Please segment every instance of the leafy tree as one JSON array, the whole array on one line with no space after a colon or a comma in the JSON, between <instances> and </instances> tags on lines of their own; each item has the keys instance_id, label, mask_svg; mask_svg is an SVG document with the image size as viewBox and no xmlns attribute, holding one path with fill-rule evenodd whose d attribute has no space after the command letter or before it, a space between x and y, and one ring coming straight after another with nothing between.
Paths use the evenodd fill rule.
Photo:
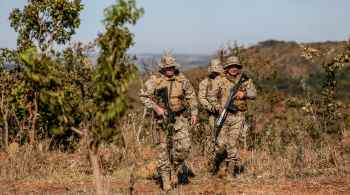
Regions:
<instances>
[{"instance_id":1,"label":"leafy tree","mask_svg":"<svg viewBox=\"0 0 350 195\"><path fill-rule=\"evenodd\" d=\"M96 124L93 129L94 131L96 143L103 141L110 141L110 139L116 132L115 122L125 113L127 106L126 91L128 87L128 83L135 75L136 67L130 61L130 57L126 56L127 49L133 45L133 34L128 30L127 26L136 24L136 21L143 15L143 9L137 8L134 0L120 0L117 4L109 7L105 10L105 32L99 35L97 42L100 49L100 54L98 58L96 70L93 76L93 79L95 91L94 102L97 108L96 113Z\"/></svg>"},{"instance_id":2,"label":"leafy tree","mask_svg":"<svg viewBox=\"0 0 350 195\"><path fill-rule=\"evenodd\" d=\"M129 81L135 77L136 68L126 52L133 44L133 35L128 29L129 24L134 26L143 13L143 9L137 8L135 0L119 0L116 4L109 7L105 10L105 32L99 35L95 43L99 48L99 56L95 67L90 63L86 53L96 46L94 44L85 46L79 43L60 51L55 50L55 45L64 45L68 43L80 23L79 14L83 7L80 0L28 0L28 4L21 10L17 9L13 10L9 18L12 26L18 34L17 43L18 47L16 51L5 49L0 50L0 62L1 100L0 109L1 123L0 128L4 128L6 133L10 127L27 133L30 143L34 144L38 135L53 137L55 142L69 141L71 144L74 132L83 136L89 152L90 161L96 178L97 193L102 194L101 174L99 169L98 150L100 142L110 142L116 136L121 135L117 125L127 108L127 100L126 93ZM15 71L4 69L2 65L11 60L18 65Z\"/></svg>"},{"instance_id":3,"label":"leafy tree","mask_svg":"<svg viewBox=\"0 0 350 195\"><path fill-rule=\"evenodd\" d=\"M29 132L29 141L35 144L36 131L40 129L43 135L48 133L45 131L49 129L48 134L57 134L62 133L65 126L73 121L66 113L74 108L69 108L70 104L66 104L65 100L71 99L72 93L67 89L72 89L66 84L71 84L67 78L65 67L56 59L61 53L55 50L55 45L65 44L70 40L76 29L80 24L79 14L83 7L80 0L44 0L40 1L34 0L28 0L28 4L22 9L14 9L11 13L9 18L11 25L18 34L17 43L17 50L12 52L16 54L16 62L18 69L17 85L11 90L13 104L17 106L14 111L14 117L17 121L17 125L19 129L25 132Z\"/></svg>"},{"instance_id":4,"label":"leafy tree","mask_svg":"<svg viewBox=\"0 0 350 195\"><path fill-rule=\"evenodd\" d=\"M0 49L0 107L0 130L1 128L3 133L2 136L2 144L6 151L9 140L9 134L14 133L9 130L11 125L10 120L12 114L13 116L13 111L15 107L12 100L13 89L19 87L20 83L17 79L19 76L17 68L11 67L5 67L10 65L17 64L17 55L15 51L8 49Z\"/></svg>"},{"instance_id":5,"label":"leafy tree","mask_svg":"<svg viewBox=\"0 0 350 195\"><path fill-rule=\"evenodd\" d=\"M102 184L98 158L98 147L101 142L110 142L113 137L120 135L120 132L117 126L119 120L123 115L127 108L127 100L126 93L129 81L135 77L136 67L131 63L131 59L127 56L126 52L133 44L133 35L128 29L128 25L134 25L143 13L143 9L137 8L135 0L119 0L118 3L109 7L105 11L105 32L99 35L97 39L97 44L100 50L96 68L92 75L92 86L94 93L91 101L84 106L83 110L87 113L85 121L82 125L85 129L81 134L85 135L88 140L90 162L91 162L96 180L97 193L102 195Z\"/></svg>"},{"instance_id":6,"label":"leafy tree","mask_svg":"<svg viewBox=\"0 0 350 195\"><path fill-rule=\"evenodd\" d=\"M28 3L22 10L18 9L14 9L11 13L9 18L11 25L18 34L17 43L19 51L23 51L34 46L40 48L41 51L45 51L48 49L52 49L53 44L64 44L71 39L72 35L75 34L75 29L79 27L80 23L79 13L83 8L80 0L28 0Z\"/></svg>"}]
</instances>

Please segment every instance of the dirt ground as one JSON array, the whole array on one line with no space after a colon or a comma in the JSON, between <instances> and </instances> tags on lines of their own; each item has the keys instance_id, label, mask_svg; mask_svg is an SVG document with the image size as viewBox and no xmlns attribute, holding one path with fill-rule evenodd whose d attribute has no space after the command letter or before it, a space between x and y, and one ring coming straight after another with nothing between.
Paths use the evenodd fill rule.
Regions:
<instances>
[{"instance_id":1,"label":"dirt ground","mask_svg":"<svg viewBox=\"0 0 350 195\"><path fill-rule=\"evenodd\" d=\"M203 170L194 170L197 175L191 179L189 184L185 185L181 185L170 194L210 195L215 194L219 195L232 194L243 194L247 195L260 194L266 194L270 195L281 194L310 194L314 195L329 194L350 194L350 174L339 174L329 176L325 174L321 176L293 179L272 179L260 178L251 179L244 175L232 181L225 179L225 175L209 176ZM68 179L53 180L44 179L8 180L4 179L0 180L0 194L95 194L94 183L90 176L84 179ZM158 185L154 180L146 179L146 175L153 170L152 165L149 170L143 166L145 164L140 164L136 170L136 179L134 185L130 185L130 167L122 168L119 174L107 176L104 182L104 188L107 194L162 194ZM145 148L139 157L146 161L153 159L156 154L156 150ZM197 157L191 160L193 166L198 168L204 159Z\"/></svg>"},{"instance_id":2,"label":"dirt ground","mask_svg":"<svg viewBox=\"0 0 350 195\"><path fill-rule=\"evenodd\" d=\"M320 178L316 178L300 181L287 180L275 182L253 182L255 183L241 182L240 180L227 182L225 179L214 177L199 180L195 178L192 179L190 184L179 186L172 194L191 194L195 195L200 194L266 194L334 194L350 194L350 177L340 178L330 178L324 177ZM1 194L94 194L94 186L92 181L74 181L63 183L58 183L54 181L0 181L0 188ZM107 193L109 194L126 194L130 193L128 181L117 179L111 179L103 183ZM160 194L159 187L153 181L147 180L137 180L134 186L133 193L136 194Z\"/></svg>"}]
</instances>

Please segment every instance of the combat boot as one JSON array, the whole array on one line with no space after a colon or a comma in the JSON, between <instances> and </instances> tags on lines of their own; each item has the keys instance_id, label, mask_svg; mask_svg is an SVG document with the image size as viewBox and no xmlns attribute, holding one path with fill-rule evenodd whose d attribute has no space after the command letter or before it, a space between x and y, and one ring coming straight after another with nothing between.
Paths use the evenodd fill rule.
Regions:
<instances>
[{"instance_id":1,"label":"combat boot","mask_svg":"<svg viewBox=\"0 0 350 195\"><path fill-rule=\"evenodd\" d=\"M196 177L195 176L195 175L191 168L184 162L182 163L181 164L179 168L178 174L177 175L178 179L177 179L179 184L189 184L190 182L190 178Z\"/></svg>"},{"instance_id":2,"label":"combat boot","mask_svg":"<svg viewBox=\"0 0 350 195\"><path fill-rule=\"evenodd\" d=\"M210 175L212 176L216 175L219 169L218 163L216 163L216 162L212 160L212 161L207 162L207 169Z\"/></svg>"},{"instance_id":3,"label":"combat boot","mask_svg":"<svg viewBox=\"0 0 350 195\"><path fill-rule=\"evenodd\" d=\"M236 161L229 162L228 167L229 174L228 175L234 178L237 178L240 174L244 172L244 167L240 161L241 160L234 160Z\"/></svg>"},{"instance_id":4,"label":"combat boot","mask_svg":"<svg viewBox=\"0 0 350 195\"><path fill-rule=\"evenodd\" d=\"M170 173L165 173L167 174L162 174L162 189L166 192L168 192L172 190L172 184L171 177Z\"/></svg>"},{"instance_id":5,"label":"combat boot","mask_svg":"<svg viewBox=\"0 0 350 195\"><path fill-rule=\"evenodd\" d=\"M213 176L217 175L220 169L220 166L226 157L228 155L224 152L219 152L215 154L211 160L210 158L211 162L208 162L208 169L209 173Z\"/></svg>"}]
</instances>

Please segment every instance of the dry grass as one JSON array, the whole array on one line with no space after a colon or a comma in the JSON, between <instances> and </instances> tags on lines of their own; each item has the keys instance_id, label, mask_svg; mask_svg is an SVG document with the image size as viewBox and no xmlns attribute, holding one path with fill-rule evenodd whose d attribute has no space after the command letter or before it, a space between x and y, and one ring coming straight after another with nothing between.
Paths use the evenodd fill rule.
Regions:
<instances>
[{"instance_id":1,"label":"dry grass","mask_svg":"<svg viewBox=\"0 0 350 195\"><path fill-rule=\"evenodd\" d=\"M323 186L317 182L325 182L321 178L327 177L340 182L340 189L350 190L344 186L350 185L350 162L348 144L350 139L348 130L345 130L343 139L338 142L330 141L317 144L309 137L303 126L304 117L300 109L293 107L288 107L290 98L284 94L274 94L275 100L266 104L271 95L259 97L251 109L254 113L255 128L248 132L247 147L242 144L242 156L246 170L237 180L235 184L226 183L226 174L223 170L214 178L207 174L205 165L206 161L199 144L206 144L195 142L193 145L189 163L196 175L190 186L183 186L178 189L178 193L197 193L201 192L209 194L215 192L230 193L234 184L244 192L258 193L260 184L264 192L272 192L281 193L287 191L280 187L291 182L299 187L302 192L312 192L299 181L309 182L311 180L318 184L318 190ZM93 176L87 156L86 150L82 147L72 153L48 150L48 142L43 142L35 147L28 145L19 146L15 143L10 144L8 153L0 153L0 182L3 186L7 186L8 192L48 192L94 194ZM138 192L153 193L159 190L155 182L146 179L154 174L156 161L159 152L151 141L152 131L147 124L148 118L142 120L142 113L137 112L128 114L121 125L121 134L116 143L123 139L123 145L107 144L102 146L99 152L101 166L104 176L104 188L111 193L127 193L131 185ZM143 133L139 141L136 136L143 125ZM256 186L247 192L245 185ZM204 188L209 180L214 181L209 187ZM131 173L136 178L130 183ZM270 185L271 182L280 184L278 186ZM202 136L200 133L192 136ZM194 140L201 140L198 138L194 137Z\"/></svg>"}]
</instances>

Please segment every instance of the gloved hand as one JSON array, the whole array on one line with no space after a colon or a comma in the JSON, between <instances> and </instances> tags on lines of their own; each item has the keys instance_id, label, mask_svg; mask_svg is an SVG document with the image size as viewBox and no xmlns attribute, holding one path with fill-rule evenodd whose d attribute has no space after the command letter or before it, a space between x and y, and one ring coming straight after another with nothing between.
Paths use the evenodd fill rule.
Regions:
<instances>
[{"instance_id":1,"label":"gloved hand","mask_svg":"<svg viewBox=\"0 0 350 195\"><path fill-rule=\"evenodd\" d=\"M217 106L213 106L211 110L211 112L217 114L222 113L220 112L224 109L220 106L222 105L215 105Z\"/></svg>"}]
</instances>

